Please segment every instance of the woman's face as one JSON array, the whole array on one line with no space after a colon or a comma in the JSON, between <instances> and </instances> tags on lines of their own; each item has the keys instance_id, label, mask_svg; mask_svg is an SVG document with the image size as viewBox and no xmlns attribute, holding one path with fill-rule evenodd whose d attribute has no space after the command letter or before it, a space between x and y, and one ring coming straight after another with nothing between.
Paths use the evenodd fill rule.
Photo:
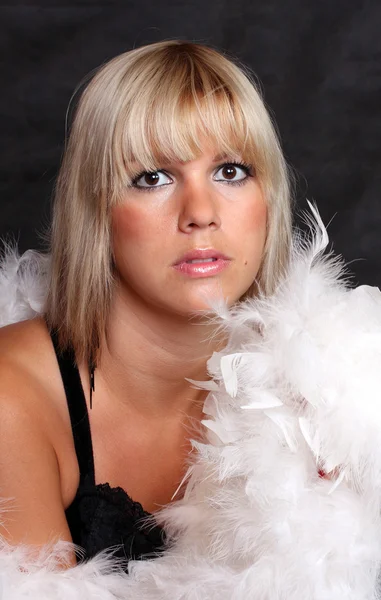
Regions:
<instances>
[{"instance_id":1,"label":"woman's face","mask_svg":"<svg viewBox=\"0 0 381 600\"><path fill-rule=\"evenodd\" d=\"M266 203L260 186L256 178L254 165L240 165L240 157L223 157L213 148L205 144L203 153L199 158L185 163L177 162L160 165L160 170L153 173L145 173L135 179L133 186L126 189L122 202L112 209L112 225L114 260L125 297L171 313L186 315L209 308L208 298L225 298L230 305L239 299L253 283L260 267L266 236Z\"/></svg>"}]
</instances>

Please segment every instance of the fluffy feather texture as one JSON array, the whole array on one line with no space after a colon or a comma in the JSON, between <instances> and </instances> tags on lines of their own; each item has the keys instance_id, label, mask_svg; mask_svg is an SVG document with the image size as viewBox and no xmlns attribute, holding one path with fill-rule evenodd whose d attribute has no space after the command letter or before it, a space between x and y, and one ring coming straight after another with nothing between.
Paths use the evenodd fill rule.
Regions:
<instances>
[{"instance_id":1,"label":"fluffy feather texture","mask_svg":"<svg viewBox=\"0 0 381 600\"><path fill-rule=\"evenodd\" d=\"M165 509L160 515L171 543L164 555L154 560L130 563L130 576L112 572L113 559L101 557L64 572L56 572L51 554L47 565L29 566L21 549L3 548L0 553L0 578L3 600L59 598L84 600L96 597L144 600L375 600L381 597L378 587L381 553L381 296L379 290L365 286L350 291L343 282L341 262L331 256L322 256L329 238L314 208L314 236L308 245L296 236L290 269L273 297L247 301L232 311L220 310L221 324L229 335L225 351L213 355L207 364L213 382L192 382L210 391L205 404L206 443L194 443L199 453L188 474L184 498ZM14 253L3 262L0 282L3 322L18 320L40 311L35 298L44 298L43 268L27 267L38 255L18 258ZM17 275L17 261L25 264L21 280ZM329 478L318 477L321 470L331 474Z\"/></svg>"},{"instance_id":2,"label":"fluffy feather texture","mask_svg":"<svg viewBox=\"0 0 381 600\"><path fill-rule=\"evenodd\" d=\"M0 265L0 327L19 321L31 318L42 312L46 294L46 286L45 281L49 266L49 256L30 250L26 252L20 257L16 249L5 243L3 256Z\"/></svg>"}]
</instances>

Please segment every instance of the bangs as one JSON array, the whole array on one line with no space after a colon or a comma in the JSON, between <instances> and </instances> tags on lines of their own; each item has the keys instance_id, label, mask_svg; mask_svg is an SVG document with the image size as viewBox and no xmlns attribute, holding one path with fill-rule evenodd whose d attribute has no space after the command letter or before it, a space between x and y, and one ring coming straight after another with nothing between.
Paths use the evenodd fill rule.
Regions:
<instances>
[{"instance_id":1,"label":"bangs","mask_svg":"<svg viewBox=\"0 0 381 600\"><path fill-rule=\"evenodd\" d=\"M238 157L253 164L258 174L262 173L265 162L258 139L258 133L252 114L252 105L246 109L242 91L229 84L229 78L218 73L208 65L197 62L194 56L176 55L177 60L163 60L148 72L143 69L134 82L134 97L129 99L128 90L116 122L109 160L111 178L109 182L112 198L117 199L122 189L143 171L154 171L171 162L185 162L195 159L202 153L205 140L220 153L229 157Z\"/></svg>"}]
</instances>

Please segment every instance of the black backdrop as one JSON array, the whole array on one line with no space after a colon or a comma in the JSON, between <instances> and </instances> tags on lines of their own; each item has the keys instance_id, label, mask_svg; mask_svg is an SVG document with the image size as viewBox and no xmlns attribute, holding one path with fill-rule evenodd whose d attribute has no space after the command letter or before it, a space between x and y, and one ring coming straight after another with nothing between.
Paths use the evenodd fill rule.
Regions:
<instances>
[{"instance_id":1,"label":"black backdrop","mask_svg":"<svg viewBox=\"0 0 381 600\"><path fill-rule=\"evenodd\" d=\"M381 277L381 214L380 205L381 171L381 0L167 0L99 3L85 0L69 5L53 2L41 6L15 2L0 6L1 82L0 107L1 131L0 182L0 236L12 234L18 239L20 250L43 247L38 234L49 222L51 193L63 149L65 114L73 90L88 72L115 55L140 45L169 38L180 38L208 43L237 57L252 68L261 81L266 101L278 125L286 157L297 173L297 206L305 209L305 198L316 200L325 223L331 221L329 232L335 251L344 255L358 282L379 285Z\"/></svg>"}]
</instances>

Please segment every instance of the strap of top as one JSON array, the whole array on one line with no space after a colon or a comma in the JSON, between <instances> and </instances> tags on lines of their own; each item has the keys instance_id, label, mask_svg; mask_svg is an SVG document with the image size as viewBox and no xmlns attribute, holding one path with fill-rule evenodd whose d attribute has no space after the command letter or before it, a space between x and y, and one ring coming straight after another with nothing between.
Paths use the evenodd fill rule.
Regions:
<instances>
[{"instance_id":1,"label":"strap of top","mask_svg":"<svg viewBox=\"0 0 381 600\"><path fill-rule=\"evenodd\" d=\"M75 359L74 351L70 349L61 352L58 343L58 338L56 330L52 330L50 333L61 374L66 396L71 423L74 442L80 473L80 482L82 482L86 476L90 478L90 482L95 485L94 461L90 425L86 401L77 365Z\"/></svg>"}]
</instances>

